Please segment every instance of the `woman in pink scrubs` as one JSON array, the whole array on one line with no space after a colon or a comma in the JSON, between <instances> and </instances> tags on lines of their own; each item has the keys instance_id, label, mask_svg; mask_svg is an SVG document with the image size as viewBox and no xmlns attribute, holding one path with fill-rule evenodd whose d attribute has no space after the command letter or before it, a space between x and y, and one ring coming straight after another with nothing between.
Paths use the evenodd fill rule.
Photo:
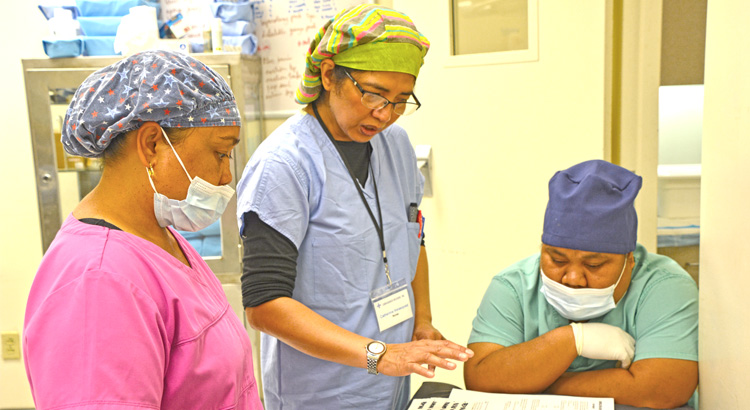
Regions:
<instances>
[{"instance_id":1,"label":"woman in pink scrubs","mask_svg":"<svg viewBox=\"0 0 750 410\"><path fill-rule=\"evenodd\" d=\"M201 257L174 229L196 231L217 220L235 192L228 185L232 179L229 164L233 147L239 142L240 116L230 88L216 72L187 55L164 51L147 51L127 58L92 74L77 90L63 122L62 143L68 154L104 159L101 180L66 219L42 261L32 287L27 306L24 331L24 361L37 409L262 409L254 376L250 342L244 327L230 307L219 282Z\"/></svg>"}]
</instances>

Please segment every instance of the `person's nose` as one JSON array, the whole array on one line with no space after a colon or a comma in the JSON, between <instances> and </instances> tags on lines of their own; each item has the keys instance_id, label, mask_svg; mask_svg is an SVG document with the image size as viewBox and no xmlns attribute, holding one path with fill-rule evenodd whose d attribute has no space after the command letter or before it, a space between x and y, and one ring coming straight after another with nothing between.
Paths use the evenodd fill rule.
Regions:
<instances>
[{"instance_id":1,"label":"person's nose","mask_svg":"<svg viewBox=\"0 0 750 410\"><path fill-rule=\"evenodd\" d=\"M221 185L226 185L232 182L232 178L233 179L230 167L231 162L230 160L226 160L222 165L221 171L220 184Z\"/></svg>"},{"instance_id":2,"label":"person's nose","mask_svg":"<svg viewBox=\"0 0 750 410\"><path fill-rule=\"evenodd\" d=\"M391 118L393 113L394 107L391 103L385 106L385 107L373 110L373 116L380 121L384 123L388 122Z\"/></svg>"},{"instance_id":3,"label":"person's nose","mask_svg":"<svg viewBox=\"0 0 750 410\"><path fill-rule=\"evenodd\" d=\"M568 266L560 282L564 285L573 288L582 288L587 286L586 276L581 268L576 266Z\"/></svg>"}]
</instances>

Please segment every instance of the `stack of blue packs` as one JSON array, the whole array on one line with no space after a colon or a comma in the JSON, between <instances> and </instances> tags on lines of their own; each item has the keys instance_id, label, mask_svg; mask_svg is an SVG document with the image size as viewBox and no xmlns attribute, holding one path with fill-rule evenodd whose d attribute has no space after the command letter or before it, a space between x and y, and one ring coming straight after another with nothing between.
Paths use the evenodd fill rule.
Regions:
<instances>
[{"instance_id":1,"label":"stack of blue packs","mask_svg":"<svg viewBox=\"0 0 750 410\"><path fill-rule=\"evenodd\" d=\"M71 1L48 2L38 6L48 20L54 16L54 8L61 7L72 11L74 17L80 25L81 36L69 39L54 39L44 40L45 53L52 58L64 57L116 55L114 48L114 40L122 17L129 13L130 8L144 5L158 8L158 0L77 0Z\"/></svg>"},{"instance_id":2,"label":"stack of blue packs","mask_svg":"<svg viewBox=\"0 0 750 410\"><path fill-rule=\"evenodd\" d=\"M255 0L230 2L230 1L215 1L210 6L214 17L222 19L222 32L223 50L229 52L239 52L243 54L252 55L256 53L257 49L257 37L254 35L256 26L254 8L259 1Z\"/></svg>"}]
</instances>

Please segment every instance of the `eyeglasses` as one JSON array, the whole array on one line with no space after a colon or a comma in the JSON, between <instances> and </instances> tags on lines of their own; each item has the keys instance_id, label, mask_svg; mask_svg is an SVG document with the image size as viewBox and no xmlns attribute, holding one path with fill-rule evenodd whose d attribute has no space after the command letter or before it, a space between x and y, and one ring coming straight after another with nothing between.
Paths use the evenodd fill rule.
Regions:
<instances>
[{"instance_id":1,"label":"eyeglasses","mask_svg":"<svg viewBox=\"0 0 750 410\"><path fill-rule=\"evenodd\" d=\"M421 104L415 95L411 93L410 101L398 102L392 102L385 98L373 92L365 91L351 75L347 70L343 70L347 76L354 84L362 94L361 101L364 106L370 109L377 110L385 108L389 105L393 105L394 108L393 112L399 115L410 115L417 111L421 106Z\"/></svg>"}]
</instances>

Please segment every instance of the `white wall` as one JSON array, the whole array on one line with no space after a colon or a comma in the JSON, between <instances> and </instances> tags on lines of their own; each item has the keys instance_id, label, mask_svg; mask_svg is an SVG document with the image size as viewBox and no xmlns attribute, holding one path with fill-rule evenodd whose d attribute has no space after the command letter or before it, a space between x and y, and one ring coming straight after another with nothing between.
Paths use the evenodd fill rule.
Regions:
<instances>
[{"instance_id":1,"label":"white wall","mask_svg":"<svg viewBox=\"0 0 750 410\"><path fill-rule=\"evenodd\" d=\"M433 197L425 199L422 206L426 219L426 243L429 257L434 324L449 339L465 345L480 300L492 276L508 265L538 250L547 195L547 182L554 172L586 159L603 158L607 110L605 102L605 79L607 2L589 2L583 7L575 0L539 1L539 62L446 68L444 64L449 53L449 1L419 0L393 0L393 7L408 14L432 43L417 83L416 93L424 105L415 115L398 120L409 132L413 144L427 144L433 147ZM436 380L463 386L463 369L450 372L438 370ZM413 384L416 388L424 379L415 376Z\"/></svg>"},{"instance_id":2,"label":"white wall","mask_svg":"<svg viewBox=\"0 0 750 410\"><path fill-rule=\"evenodd\" d=\"M0 66L0 76L3 80L3 103L0 112L0 122L3 126L3 158L0 162L0 174L3 178L2 197L0 201L0 332L17 331L21 334L26 301L32 280L42 256L41 242L35 180L21 59L45 57L41 40L47 31L44 18L34 2L17 2L11 7L6 9L0 25L0 36L3 40L3 62ZM34 407L22 360L0 360L0 408L23 408Z\"/></svg>"},{"instance_id":3,"label":"white wall","mask_svg":"<svg viewBox=\"0 0 750 410\"><path fill-rule=\"evenodd\" d=\"M750 41L750 4L745 0L708 1L704 112L702 150L700 318L700 406L702 410L723 410L746 409L750 402L750 351L750 319L748 315L747 294L750 287L750 242L747 238L750 227L748 215L750 200L750 105L750 79L746 76L750 69L750 53L746 47L737 46Z\"/></svg>"},{"instance_id":4,"label":"white wall","mask_svg":"<svg viewBox=\"0 0 750 410\"><path fill-rule=\"evenodd\" d=\"M662 86L659 89L659 164L701 164L701 140L702 134L704 86L700 85L684 85Z\"/></svg>"}]
</instances>

